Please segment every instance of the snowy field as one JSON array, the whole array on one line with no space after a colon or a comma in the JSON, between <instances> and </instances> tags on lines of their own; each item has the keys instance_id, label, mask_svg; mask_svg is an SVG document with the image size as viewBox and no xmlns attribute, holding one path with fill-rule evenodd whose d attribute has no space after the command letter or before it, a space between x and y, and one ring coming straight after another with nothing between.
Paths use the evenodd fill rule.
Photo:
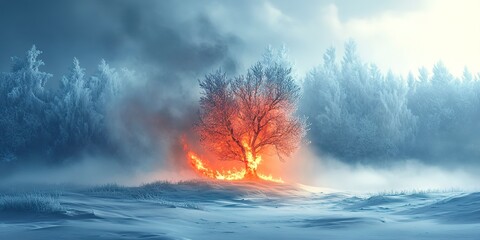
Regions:
<instances>
[{"instance_id":1,"label":"snowy field","mask_svg":"<svg viewBox=\"0 0 480 240\"><path fill-rule=\"evenodd\" d=\"M480 193L455 191L413 191L384 193L358 194L304 186L267 183L241 183L188 181L176 183L158 182L135 187L108 185L93 187L60 185L49 186L2 188L0 192L0 239L245 239L480 239Z\"/></svg>"}]
</instances>

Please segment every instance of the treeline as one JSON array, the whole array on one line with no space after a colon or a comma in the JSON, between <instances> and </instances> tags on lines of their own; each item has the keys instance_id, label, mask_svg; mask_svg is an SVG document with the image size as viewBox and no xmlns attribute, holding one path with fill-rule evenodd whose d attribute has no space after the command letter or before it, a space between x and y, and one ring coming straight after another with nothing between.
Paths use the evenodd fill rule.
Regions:
<instances>
[{"instance_id":1,"label":"treeline","mask_svg":"<svg viewBox=\"0 0 480 240\"><path fill-rule=\"evenodd\" d=\"M303 83L303 96L300 108L300 114L308 117L310 125L309 138L315 148L321 152L347 161L378 162L401 158L413 158L425 161L477 161L480 156L480 80L479 75L474 76L466 68L462 78L455 78L441 62L437 63L430 72L425 68L420 69L417 77L410 73L406 79L391 72L384 74L375 65L362 62L356 52L355 43L351 41L345 44L345 54L339 63L336 59L335 49L331 48L326 51L323 57L323 64L308 73Z\"/></svg>"},{"instance_id":2,"label":"treeline","mask_svg":"<svg viewBox=\"0 0 480 240\"><path fill-rule=\"evenodd\" d=\"M93 76L86 76L85 70L80 65L78 60L74 59L70 70L61 80L60 87L54 90L44 87L52 75L41 70L44 63L38 56L42 53L33 46L27 53L24 58L13 58L11 72L0 73L0 163L14 163L18 159L24 161L41 159L53 162L62 161L83 151L99 152L113 154L116 147L107 133L108 126L107 121L109 110L119 97L130 74L126 71L117 71L102 60Z\"/></svg>"},{"instance_id":3,"label":"treeline","mask_svg":"<svg viewBox=\"0 0 480 240\"><path fill-rule=\"evenodd\" d=\"M479 162L480 151L480 76L465 70L463 77L454 77L442 63L437 63L430 72L422 67L417 74L411 74L405 78L389 72L385 74L376 66L362 61L356 51L355 43L349 41L345 46L345 54L341 60L336 59L335 49L329 48L323 56L323 64L310 71L301 81L302 94L299 104L299 116L306 116L309 126L308 139L313 147L323 154L330 155L345 161L371 163L411 158L434 162L443 161ZM134 139L124 137L115 126L116 111L126 104L127 86L133 77L130 71L116 70L103 61L92 75L88 76L77 59L73 60L71 68L62 78L58 88L46 87L47 81L51 80L52 75L41 70L43 63L39 58L40 52L34 46L23 58L13 58L11 72L0 73L0 164L13 164L30 160L57 163L84 153L102 154L118 156L119 149L136 144ZM285 49L268 48L261 61L267 66L274 64L292 67ZM144 129L137 134L145 134ZM147 100L145 104L154 104ZM143 120L135 124L144 124Z\"/></svg>"}]
</instances>

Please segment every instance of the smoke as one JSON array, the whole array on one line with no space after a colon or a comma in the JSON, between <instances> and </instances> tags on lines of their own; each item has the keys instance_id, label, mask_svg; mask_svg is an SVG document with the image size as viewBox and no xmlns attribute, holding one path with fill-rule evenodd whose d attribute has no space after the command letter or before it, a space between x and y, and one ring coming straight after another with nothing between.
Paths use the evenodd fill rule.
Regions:
<instances>
[{"instance_id":1,"label":"smoke","mask_svg":"<svg viewBox=\"0 0 480 240\"><path fill-rule=\"evenodd\" d=\"M89 0L80 2L70 0L64 1L54 0L43 2L28 0L21 0L7 4L3 2L0 16L2 24L3 35L7 37L0 39L0 51L2 55L13 56L30 48L32 44L36 44L45 51L45 57L50 62L46 67L47 71L60 75L68 68L71 58L76 57L85 63L86 69L93 69L101 58L112 61L124 61L128 59L141 65L148 65L164 72L181 72L196 73L217 64L229 69L235 69L235 63L230 57L230 47L236 44L239 40L234 36L220 32L202 11L198 2L150 1L135 2L126 0L116 1L95 1ZM4 69L10 65L8 58L3 58L0 65ZM35 24L30 24L30 19L35 19ZM21 34L17 33L20 28Z\"/></svg>"},{"instance_id":2,"label":"smoke","mask_svg":"<svg viewBox=\"0 0 480 240\"><path fill-rule=\"evenodd\" d=\"M23 0L6 4L2 3L0 18L4 38L0 39L1 68L8 72L8 58L23 53L35 43L44 53L41 57L47 65L41 69L54 75L46 84L53 92L70 65L72 57L77 57L88 73L93 73L99 61L104 57L110 65L120 69L124 67L135 72L133 82L128 84L128 89L110 108L105 115L109 138L119 147L114 151L119 153L112 157L97 154L83 153L69 158L66 165L53 163L41 165L47 161L36 159L30 164L43 169L35 171L39 179L49 175L60 181L74 180L77 176L87 174L117 177L119 172L130 177L161 169L184 169L184 156L179 136L192 134L192 128L196 118L199 91L197 80L218 67L232 74L238 69L232 48L241 47L241 40L232 34L219 30L203 10L202 4L197 2L151 1L134 2L130 1L55 1L43 2ZM18 166L16 170L29 176L30 166ZM14 177L18 179L32 179L32 177ZM34 24L30 24L30 19L36 19ZM108 171L110 164L115 171ZM50 174L49 169L59 174ZM21 35L15 32L21 28Z\"/></svg>"},{"instance_id":3,"label":"smoke","mask_svg":"<svg viewBox=\"0 0 480 240\"><path fill-rule=\"evenodd\" d=\"M202 11L186 11L186 9L199 7L197 2L183 3L164 1L145 1L140 3L128 1L112 2L92 2L85 6L89 11L108 12L107 22L111 21L113 32L106 38L114 40L117 49L124 52L125 56L117 57L118 64L127 66L141 73L135 87L130 89L124 105L115 110L111 118L111 131L122 144L130 158L138 158L137 166L148 172L155 168L154 172L179 172L186 168L185 154L179 137L194 139L192 127L197 118L199 92L197 80L216 68L222 68L225 72L234 73L238 69L232 48L240 44L241 40L234 35L221 32ZM153 176L159 175L153 172Z\"/></svg>"},{"instance_id":4,"label":"smoke","mask_svg":"<svg viewBox=\"0 0 480 240\"><path fill-rule=\"evenodd\" d=\"M148 181L159 178L176 180L190 177L179 138L183 136L195 143L192 128L197 117L199 92L197 80L220 67L232 76L256 61L267 44L278 46L285 42L290 49L300 76L319 63L323 52L330 44L339 47L350 37L360 36L360 53L372 50L372 57L384 56L388 45L393 43L360 31L367 17L380 15L384 18L396 20L397 13L424 10L425 4L418 6L410 2L384 1L380 3L355 5L348 1L316 1L300 4L284 1L247 1L242 3L231 1L136 1L52 0L48 1L18 0L0 5L0 24L2 31L0 42L0 70L8 71L10 56L18 55L35 44L44 51L45 71L54 74L48 85L54 90L75 56L89 72L93 72L101 58L118 68L126 67L136 72L134 81L120 101L107 113L108 132L118 145L122 154L128 161L85 154L72 159L68 165L40 165L22 166L11 181L49 179L53 182L75 181L88 174L90 183L113 181L117 182ZM363 165L354 161L346 163L309 150L312 146L304 146L288 162L272 164L272 171L291 182L300 182L349 190L371 190L429 188L468 188L478 181L463 161L455 161L446 167L412 159L390 161L383 159L374 165ZM398 60L398 54L390 52L389 62ZM373 58L382 65L384 58ZM381 162L392 162L387 166L381 166ZM386 9L389 14L381 15Z\"/></svg>"}]
</instances>

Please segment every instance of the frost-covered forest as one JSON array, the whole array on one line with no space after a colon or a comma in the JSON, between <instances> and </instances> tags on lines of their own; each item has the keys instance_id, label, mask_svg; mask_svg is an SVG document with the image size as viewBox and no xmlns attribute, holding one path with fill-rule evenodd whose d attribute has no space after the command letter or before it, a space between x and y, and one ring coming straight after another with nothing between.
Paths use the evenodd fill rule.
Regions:
<instances>
[{"instance_id":1,"label":"frost-covered forest","mask_svg":"<svg viewBox=\"0 0 480 240\"><path fill-rule=\"evenodd\" d=\"M309 124L308 139L313 147L321 153L350 162L374 163L382 162L386 163L400 159L416 159L429 162L474 162L480 155L480 136L474 133L480 128L480 75L473 75L466 68L462 77L453 76L440 61L432 69L422 68L404 77L362 61L356 50L355 42L346 42L344 57L338 61L335 49L327 49L319 66L307 73L305 77L296 75L302 87L299 116L305 116ZM129 70L116 70L102 60L97 69L89 76L75 57L70 68L62 77L58 87L47 87L46 82L52 79L52 75L42 71L43 61L39 59L41 52L33 46L23 58L12 58L11 71L0 74L0 162L5 165L28 161L41 162L65 162L80 154L88 153L114 156L118 153L119 143L110 129L109 118L121 104L124 95L129 90L127 86L133 76ZM284 49L277 50L269 48L263 58L264 64L279 64L292 66Z\"/></svg>"},{"instance_id":2,"label":"frost-covered forest","mask_svg":"<svg viewBox=\"0 0 480 240\"><path fill-rule=\"evenodd\" d=\"M12 64L11 71L0 75L0 130L2 134L0 140L0 161L5 163L21 161L43 161L52 162L63 161L84 151L96 151L104 153L114 153L115 145L107 133L107 118L109 111L119 98L122 88L130 75L125 71L118 71L110 67L105 61L101 61L96 72L91 77L86 75L78 60L74 58L71 67L66 75L61 78L60 86L53 90L46 87L46 82L52 78L51 74L43 72L41 68L45 63L38 57L42 53L33 46L23 58L12 58Z\"/></svg>"},{"instance_id":3,"label":"frost-covered forest","mask_svg":"<svg viewBox=\"0 0 480 240\"><path fill-rule=\"evenodd\" d=\"M337 62L335 49L331 48L326 51L323 57L323 64L309 72L305 78L303 88L304 94L300 113L307 116L310 123L309 139L319 151L347 161L359 161L366 162L373 161L412 158L430 162L447 161L453 163L457 161L476 161L480 155L480 136L476 133L480 126L480 75L474 75L465 68L463 76L454 77L440 61L434 65L431 71L424 67L420 68L418 72L412 72L405 78L389 71L385 73L373 64L364 63L357 54L355 42L351 41L345 44L345 54L341 60Z\"/></svg>"}]
</instances>

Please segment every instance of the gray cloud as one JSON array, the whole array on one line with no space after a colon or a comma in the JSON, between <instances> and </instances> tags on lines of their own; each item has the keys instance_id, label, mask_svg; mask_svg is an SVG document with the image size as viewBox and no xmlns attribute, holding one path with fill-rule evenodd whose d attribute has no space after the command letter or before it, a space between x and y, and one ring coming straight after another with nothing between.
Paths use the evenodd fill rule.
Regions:
<instances>
[{"instance_id":1,"label":"gray cloud","mask_svg":"<svg viewBox=\"0 0 480 240\"><path fill-rule=\"evenodd\" d=\"M373 0L361 3L348 1L305 1L300 4L290 1L173 1L136 1L126 0L114 1L110 0L102 1L86 0L82 1L64 0L37 1L33 0L19 0L0 3L0 24L2 31L0 42L0 70L7 70L10 64L9 57L21 54L33 44L37 44L44 52L43 58L47 64L45 69L57 75L63 74L74 56L80 59L85 68L92 71L101 58L111 61L135 60L143 65L150 64L165 71L178 71L194 73L202 72L214 65L223 67L227 70L234 72L239 66L244 68L250 64L268 44L279 45L285 42L292 50L292 55L300 61L300 67L303 72L314 63L312 55L319 59L324 49L333 44L329 28L323 21L316 21L325 14L324 9L332 3L337 7L341 20L356 18L373 17L386 11L409 11L422 5L414 1L379 1Z\"/></svg>"},{"instance_id":2,"label":"gray cloud","mask_svg":"<svg viewBox=\"0 0 480 240\"><path fill-rule=\"evenodd\" d=\"M20 55L34 43L44 52L43 58L47 64L45 69L57 75L63 74L74 56L80 59L84 66L89 70L93 70L102 57L110 61L118 61L133 60L143 64L151 65L165 72L182 71L180 72L198 73L217 64L231 70L235 70L235 62L231 56L228 46L238 44L239 40L234 36L219 32L204 13L200 12L185 11L192 2L178 3L167 1L144 1L140 3L136 1L80 1L41 1L21 0L6 3L2 2L0 13L0 25L3 32L0 41L0 69L7 70L9 66L9 56Z\"/></svg>"}]
</instances>

